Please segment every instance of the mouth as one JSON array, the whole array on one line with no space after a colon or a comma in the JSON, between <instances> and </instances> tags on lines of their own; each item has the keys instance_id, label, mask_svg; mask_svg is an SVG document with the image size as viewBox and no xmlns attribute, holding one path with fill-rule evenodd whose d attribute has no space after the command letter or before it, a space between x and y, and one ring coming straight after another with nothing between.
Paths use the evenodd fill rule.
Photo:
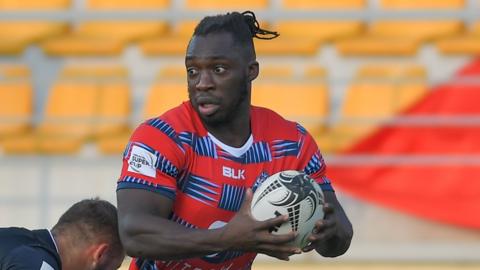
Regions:
<instances>
[{"instance_id":1,"label":"mouth","mask_svg":"<svg viewBox=\"0 0 480 270\"><path fill-rule=\"evenodd\" d=\"M210 116L217 112L220 106L216 101L210 98L204 97L198 97L197 100L198 110L201 115L206 116Z\"/></svg>"}]
</instances>

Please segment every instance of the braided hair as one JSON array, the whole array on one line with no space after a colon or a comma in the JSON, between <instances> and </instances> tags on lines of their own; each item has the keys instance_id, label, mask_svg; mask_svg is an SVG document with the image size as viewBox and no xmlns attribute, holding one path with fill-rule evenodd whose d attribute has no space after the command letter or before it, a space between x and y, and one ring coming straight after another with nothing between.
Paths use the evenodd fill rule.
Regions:
<instances>
[{"instance_id":1,"label":"braided hair","mask_svg":"<svg viewBox=\"0 0 480 270\"><path fill-rule=\"evenodd\" d=\"M279 36L278 32L266 30L261 28L254 13L251 11L246 11L241 13L235 12L212 16L208 16L202 19L195 29L193 35L196 36L205 36L212 33L219 33L224 32L232 34L234 40L243 46L247 46L247 48L251 48L254 55L253 38L264 39L268 40L273 39Z\"/></svg>"}]
</instances>

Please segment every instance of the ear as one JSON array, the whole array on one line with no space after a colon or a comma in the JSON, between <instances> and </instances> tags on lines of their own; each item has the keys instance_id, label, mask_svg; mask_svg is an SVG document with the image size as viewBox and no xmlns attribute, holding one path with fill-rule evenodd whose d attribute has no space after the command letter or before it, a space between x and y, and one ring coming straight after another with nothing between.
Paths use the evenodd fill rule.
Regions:
<instances>
[{"instance_id":1,"label":"ear","mask_svg":"<svg viewBox=\"0 0 480 270\"><path fill-rule=\"evenodd\" d=\"M257 78L257 77L259 73L259 63L257 61L253 61L249 63L248 70L248 79L250 82Z\"/></svg>"},{"instance_id":2,"label":"ear","mask_svg":"<svg viewBox=\"0 0 480 270\"><path fill-rule=\"evenodd\" d=\"M108 244L104 243L100 243L95 245L92 247L92 259L93 263L98 265L100 263L104 261L107 255L106 253L107 253L109 246Z\"/></svg>"}]
</instances>

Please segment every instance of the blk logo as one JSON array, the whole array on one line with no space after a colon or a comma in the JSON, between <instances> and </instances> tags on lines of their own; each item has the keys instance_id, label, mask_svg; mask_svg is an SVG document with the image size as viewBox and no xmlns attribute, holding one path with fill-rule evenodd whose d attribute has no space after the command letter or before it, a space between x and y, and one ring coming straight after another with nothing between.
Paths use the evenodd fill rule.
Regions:
<instances>
[{"instance_id":1,"label":"blk logo","mask_svg":"<svg viewBox=\"0 0 480 270\"><path fill-rule=\"evenodd\" d=\"M239 180L239 179L244 180L245 178L244 173L245 175L245 170L241 169L236 170L232 168L224 166L223 167L223 176L234 179Z\"/></svg>"}]
</instances>

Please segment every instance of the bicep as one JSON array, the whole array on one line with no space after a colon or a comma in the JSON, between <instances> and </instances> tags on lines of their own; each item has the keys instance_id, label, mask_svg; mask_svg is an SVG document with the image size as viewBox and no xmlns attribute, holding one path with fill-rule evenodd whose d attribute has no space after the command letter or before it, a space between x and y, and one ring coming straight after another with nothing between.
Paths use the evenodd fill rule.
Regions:
<instances>
[{"instance_id":1,"label":"bicep","mask_svg":"<svg viewBox=\"0 0 480 270\"><path fill-rule=\"evenodd\" d=\"M142 189L119 189L117 192L117 202L119 218L120 222L124 218L130 215L136 216L137 215L152 215L158 217L168 218L172 210L173 200L166 196Z\"/></svg>"}]
</instances>

